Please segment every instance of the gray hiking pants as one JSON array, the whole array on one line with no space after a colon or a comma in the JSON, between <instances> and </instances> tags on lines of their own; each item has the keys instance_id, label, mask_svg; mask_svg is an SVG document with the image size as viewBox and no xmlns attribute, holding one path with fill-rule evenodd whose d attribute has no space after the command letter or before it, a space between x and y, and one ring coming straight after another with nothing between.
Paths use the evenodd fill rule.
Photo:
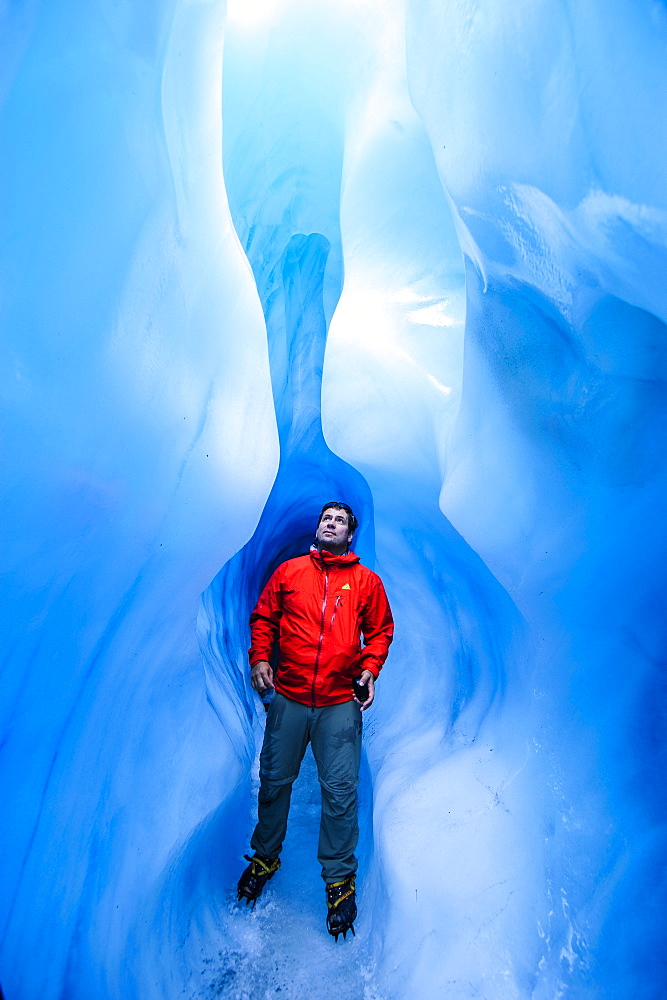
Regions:
<instances>
[{"instance_id":1,"label":"gray hiking pants","mask_svg":"<svg viewBox=\"0 0 667 1000\"><path fill-rule=\"evenodd\" d=\"M362 723L360 707L355 701L314 709L291 700L276 692L268 711L264 740L260 758L260 788L258 800L258 822L251 840L251 850L266 857L274 858L280 855L286 832L292 785L298 774L309 741L317 766L322 799L318 857L325 883L338 881L357 871L357 860L354 853L358 841L357 790L361 751Z\"/></svg>"}]
</instances>

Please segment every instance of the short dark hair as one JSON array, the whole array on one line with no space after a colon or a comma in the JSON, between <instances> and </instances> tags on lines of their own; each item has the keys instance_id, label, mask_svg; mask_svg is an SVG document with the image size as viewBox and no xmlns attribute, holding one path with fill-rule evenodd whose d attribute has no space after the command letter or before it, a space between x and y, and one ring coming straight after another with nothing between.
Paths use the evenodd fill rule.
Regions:
<instances>
[{"instance_id":1,"label":"short dark hair","mask_svg":"<svg viewBox=\"0 0 667 1000\"><path fill-rule=\"evenodd\" d=\"M348 524L349 534L354 534L358 527L358 521L350 506L344 502L338 501L332 501L327 503L323 506L319 516L318 522L318 526L325 511L332 508L345 511L348 516Z\"/></svg>"}]
</instances>

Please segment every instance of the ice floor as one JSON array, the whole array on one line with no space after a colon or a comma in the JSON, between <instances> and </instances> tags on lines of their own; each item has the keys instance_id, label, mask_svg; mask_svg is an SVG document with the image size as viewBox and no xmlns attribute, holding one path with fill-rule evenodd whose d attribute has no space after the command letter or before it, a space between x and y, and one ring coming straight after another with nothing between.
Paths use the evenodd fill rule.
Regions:
<instances>
[{"instance_id":1,"label":"ice floor","mask_svg":"<svg viewBox=\"0 0 667 1000\"><path fill-rule=\"evenodd\" d=\"M225 910L220 917L220 930L225 943L215 956L206 956L201 974L201 985L194 995L198 998L223 997L232 1000L299 1000L384 1000L372 986L372 964L367 945L369 921L364 912L364 879L360 876L358 884L359 916L356 936L334 942L325 927L326 910L323 883L316 857L319 822L319 788L314 760L308 747L299 778L294 787L289 827L282 857L282 867L269 883L254 909L236 901L234 888L230 888Z\"/></svg>"}]
</instances>

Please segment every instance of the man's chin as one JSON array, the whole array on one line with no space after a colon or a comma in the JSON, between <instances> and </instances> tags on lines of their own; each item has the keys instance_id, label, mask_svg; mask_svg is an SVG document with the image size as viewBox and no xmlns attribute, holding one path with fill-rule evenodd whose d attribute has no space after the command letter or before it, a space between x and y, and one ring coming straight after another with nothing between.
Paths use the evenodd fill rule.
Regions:
<instances>
[{"instance_id":1,"label":"man's chin","mask_svg":"<svg viewBox=\"0 0 667 1000\"><path fill-rule=\"evenodd\" d=\"M319 547L334 554L341 554L345 551L345 547L341 544L326 538L318 540Z\"/></svg>"}]
</instances>

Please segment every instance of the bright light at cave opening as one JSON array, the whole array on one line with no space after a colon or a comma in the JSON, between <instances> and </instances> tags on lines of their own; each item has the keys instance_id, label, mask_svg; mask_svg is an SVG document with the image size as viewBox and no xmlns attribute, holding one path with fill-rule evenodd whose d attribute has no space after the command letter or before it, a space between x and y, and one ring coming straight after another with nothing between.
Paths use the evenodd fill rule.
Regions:
<instances>
[{"instance_id":1,"label":"bright light at cave opening","mask_svg":"<svg viewBox=\"0 0 667 1000\"><path fill-rule=\"evenodd\" d=\"M285 0L229 0L227 7L227 23L246 28L252 28L260 25L267 25L276 19L276 18L286 5Z\"/></svg>"},{"instance_id":2,"label":"bright light at cave opening","mask_svg":"<svg viewBox=\"0 0 667 1000\"><path fill-rule=\"evenodd\" d=\"M247 29L257 28L261 26L267 26L282 19L290 8L303 7L305 11L312 10L312 5L308 3L304 4L302 0L228 0L227 7L227 23ZM367 10L374 13L378 11L378 0L343 0L339 5L343 13L346 9Z\"/></svg>"},{"instance_id":3,"label":"bright light at cave opening","mask_svg":"<svg viewBox=\"0 0 667 1000\"><path fill-rule=\"evenodd\" d=\"M379 291L374 292L365 287L357 291L348 285L331 324L332 337L343 351L364 349L369 355L380 355L386 360L391 357L400 365L407 365L417 370L440 392L447 396L452 393L452 387L444 384L433 375L425 371L420 363L405 347L403 343L406 323L442 327L461 326L462 321L449 315L445 311L449 303L445 300L434 302L432 297L420 296L409 287L403 288L391 296ZM408 310L408 306L414 306L422 303L429 303L422 308Z\"/></svg>"}]
</instances>

